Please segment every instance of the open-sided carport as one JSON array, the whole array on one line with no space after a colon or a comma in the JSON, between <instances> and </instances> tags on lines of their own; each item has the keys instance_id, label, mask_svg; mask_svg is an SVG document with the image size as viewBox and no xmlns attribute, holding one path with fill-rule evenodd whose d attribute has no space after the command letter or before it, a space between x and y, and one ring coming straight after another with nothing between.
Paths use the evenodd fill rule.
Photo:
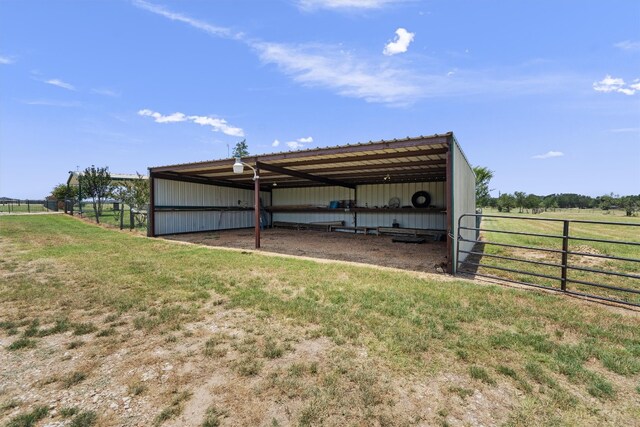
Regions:
<instances>
[{"instance_id":1,"label":"open-sided carport","mask_svg":"<svg viewBox=\"0 0 640 427\"><path fill-rule=\"evenodd\" d=\"M340 222L354 230L389 228L418 233L440 231L447 238L447 270L454 274L456 266L457 221L461 214L475 212L475 175L452 132L444 134L252 156L243 158L242 162L254 168L255 174L247 170L242 175L233 172L234 158L149 168L151 184L148 230L149 236L254 227L260 220L260 211L254 210L257 200L261 200L264 210L269 213L262 221L272 223L331 223ZM259 228L256 226L256 247L259 247ZM462 224L471 227L475 224Z\"/></svg>"}]
</instances>

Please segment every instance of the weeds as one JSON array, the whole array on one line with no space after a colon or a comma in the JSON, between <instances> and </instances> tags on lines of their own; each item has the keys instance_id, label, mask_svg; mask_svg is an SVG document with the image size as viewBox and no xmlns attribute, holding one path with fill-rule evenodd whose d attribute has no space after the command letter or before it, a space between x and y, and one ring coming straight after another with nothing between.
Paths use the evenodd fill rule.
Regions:
<instances>
[{"instance_id":1,"label":"weeds","mask_svg":"<svg viewBox=\"0 0 640 427\"><path fill-rule=\"evenodd\" d=\"M84 345L85 343L84 341L80 340L73 340L75 341L71 341L67 346L67 349L75 349L80 347Z\"/></svg>"},{"instance_id":2,"label":"weeds","mask_svg":"<svg viewBox=\"0 0 640 427\"><path fill-rule=\"evenodd\" d=\"M185 392L177 393L177 391L172 399L170 406L164 409L158 414L154 420L154 425L159 426L166 421L175 417L181 414L183 409L183 402L189 398L190 398L191 394L190 392Z\"/></svg>"},{"instance_id":3,"label":"weeds","mask_svg":"<svg viewBox=\"0 0 640 427\"><path fill-rule=\"evenodd\" d=\"M278 346L276 342L272 339L268 339L265 341L265 345L263 353L264 357L271 359L281 358L284 353L284 349L280 346Z\"/></svg>"},{"instance_id":4,"label":"weeds","mask_svg":"<svg viewBox=\"0 0 640 427\"><path fill-rule=\"evenodd\" d=\"M69 418L75 415L80 411L77 407L62 407L59 412L62 417L65 418Z\"/></svg>"},{"instance_id":5,"label":"weeds","mask_svg":"<svg viewBox=\"0 0 640 427\"><path fill-rule=\"evenodd\" d=\"M26 338L23 337L18 339L12 343L6 348L11 351L12 351L29 348L33 348L36 347L36 342L37 341Z\"/></svg>"},{"instance_id":6,"label":"weeds","mask_svg":"<svg viewBox=\"0 0 640 427\"><path fill-rule=\"evenodd\" d=\"M24 414L19 415L10 420L6 425L6 427L30 427L35 426L38 421L46 417L49 412L49 408L45 406L36 406L31 412Z\"/></svg>"},{"instance_id":7,"label":"weeds","mask_svg":"<svg viewBox=\"0 0 640 427\"><path fill-rule=\"evenodd\" d=\"M73 334L77 336L89 334L95 332L97 329L97 327L91 323L76 323L72 325L73 330Z\"/></svg>"},{"instance_id":8,"label":"weeds","mask_svg":"<svg viewBox=\"0 0 640 427\"><path fill-rule=\"evenodd\" d=\"M87 376L86 373L79 371L75 371L62 378L62 386L65 388L69 388L85 380Z\"/></svg>"},{"instance_id":9,"label":"weeds","mask_svg":"<svg viewBox=\"0 0 640 427\"><path fill-rule=\"evenodd\" d=\"M461 387L454 386L449 388L449 391L458 395L463 400L473 395L474 391L473 390L462 387Z\"/></svg>"},{"instance_id":10,"label":"weeds","mask_svg":"<svg viewBox=\"0 0 640 427\"><path fill-rule=\"evenodd\" d=\"M239 374L243 376L254 376L259 373L262 366L261 362L255 358L250 356L246 356L236 363L236 368Z\"/></svg>"},{"instance_id":11,"label":"weeds","mask_svg":"<svg viewBox=\"0 0 640 427\"><path fill-rule=\"evenodd\" d=\"M147 386L140 382L134 382L128 386L128 394L132 396L138 396L142 394L146 391L147 387Z\"/></svg>"},{"instance_id":12,"label":"weeds","mask_svg":"<svg viewBox=\"0 0 640 427\"><path fill-rule=\"evenodd\" d=\"M97 414L93 411L84 411L79 413L74 417L68 427L90 427L94 425L97 421Z\"/></svg>"},{"instance_id":13,"label":"weeds","mask_svg":"<svg viewBox=\"0 0 640 427\"><path fill-rule=\"evenodd\" d=\"M495 385L496 382L483 367L475 366L476 365L469 367L469 372L471 377L475 379L479 380L489 385Z\"/></svg>"},{"instance_id":14,"label":"weeds","mask_svg":"<svg viewBox=\"0 0 640 427\"><path fill-rule=\"evenodd\" d=\"M202 427L216 427L220 426L221 419L227 416L227 411L217 409L215 406L210 406L205 413L205 417L201 426Z\"/></svg>"}]
</instances>

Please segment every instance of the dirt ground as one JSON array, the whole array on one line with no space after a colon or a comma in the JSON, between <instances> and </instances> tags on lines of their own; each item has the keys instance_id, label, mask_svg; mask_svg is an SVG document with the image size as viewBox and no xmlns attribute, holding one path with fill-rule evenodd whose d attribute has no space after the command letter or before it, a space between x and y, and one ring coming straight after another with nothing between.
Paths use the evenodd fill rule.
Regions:
<instances>
[{"instance_id":1,"label":"dirt ground","mask_svg":"<svg viewBox=\"0 0 640 427\"><path fill-rule=\"evenodd\" d=\"M384 235L380 236L338 232L326 232L306 230L268 229L261 232L261 250L267 252L364 263L408 270L434 273L440 271L447 261L446 252L446 243L429 240L422 244L392 242L392 236ZM165 239L183 241L205 245L243 249L255 249L254 229L241 229L165 236Z\"/></svg>"}]
</instances>

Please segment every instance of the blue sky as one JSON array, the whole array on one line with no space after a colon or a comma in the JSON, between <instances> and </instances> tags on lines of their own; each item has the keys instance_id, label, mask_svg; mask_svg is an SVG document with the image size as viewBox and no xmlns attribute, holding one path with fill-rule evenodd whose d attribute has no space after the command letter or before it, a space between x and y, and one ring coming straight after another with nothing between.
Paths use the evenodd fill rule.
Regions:
<instances>
[{"instance_id":1,"label":"blue sky","mask_svg":"<svg viewBox=\"0 0 640 427\"><path fill-rule=\"evenodd\" d=\"M146 167L227 157L228 148L245 137L252 154L424 135L453 131L473 165L485 165L496 173L491 187L504 192L523 191L540 195L558 192L640 194L640 3L636 1L584 1L252 0L171 1L167 0L59 1L0 1L0 196L41 199L57 184L66 181L68 171L89 166L108 166L112 172L146 173Z\"/></svg>"}]
</instances>

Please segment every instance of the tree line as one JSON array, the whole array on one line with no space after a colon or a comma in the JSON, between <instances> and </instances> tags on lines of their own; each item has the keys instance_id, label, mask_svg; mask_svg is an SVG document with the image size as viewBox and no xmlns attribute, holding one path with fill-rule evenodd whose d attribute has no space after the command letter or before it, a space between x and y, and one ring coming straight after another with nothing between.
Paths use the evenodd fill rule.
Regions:
<instances>
[{"instance_id":1,"label":"tree line","mask_svg":"<svg viewBox=\"0 0 640 427\"><path fill-rule=\"evenodd\" d=\"M485 167L477 166L473 168L476 175L476 203L478 207L489 207L496 208L501 212L509 212L517 208L521 214L524 210L536 213L558 209L576 208L581 209L600 209L604 210L619 209L624 210L627 216L636 215L640 209L640 195L632 195L620 196L612 193L594 197L573 193L556 193L542 196L518 191L512 193L502 193L497 197L491 197L489 185L494 175L492 171Z\"/></svg>"}]
</instances>

